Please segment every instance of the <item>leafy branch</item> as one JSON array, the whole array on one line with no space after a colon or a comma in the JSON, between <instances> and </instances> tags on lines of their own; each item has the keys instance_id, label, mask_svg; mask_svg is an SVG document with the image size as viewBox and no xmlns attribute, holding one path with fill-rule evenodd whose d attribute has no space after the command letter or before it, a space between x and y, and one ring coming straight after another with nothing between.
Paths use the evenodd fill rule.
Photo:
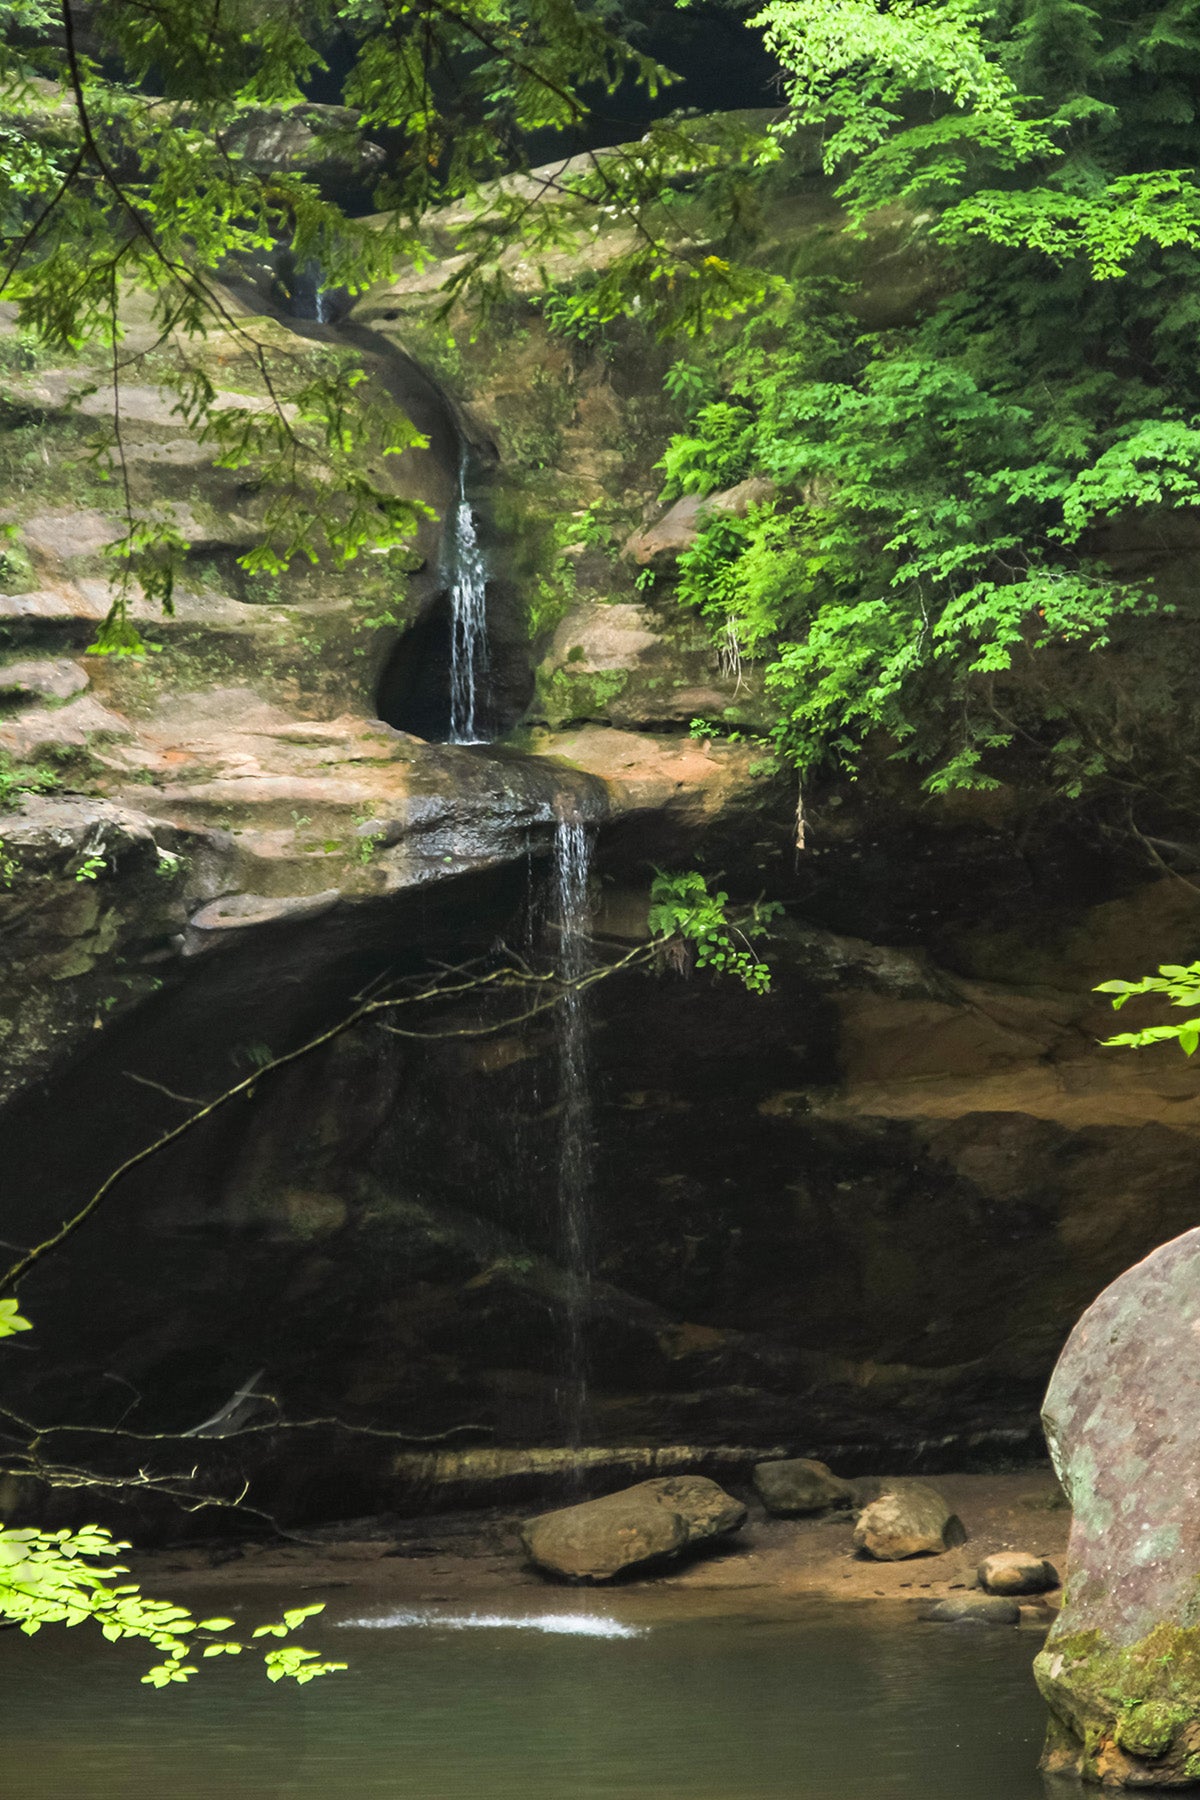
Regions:
<instances>
[{"instance_id":1,"label":"leafy branch","mask_svg":"<svg viewBox=\"0 0 1200 1800\"><path fill-rule=\"evenodd\" d=\"M36 1635L44 1626L94 1624L107 1642L136 1641L149 1645L161 1658L140 1679L155 1688L185 1683L198 1672L199 1661L240 1655L262 1638L282 1639L324 1609L324 1602L286 1610L282 1618L256 1627L248 1640L228 1635L236 1621L221 1616L198 1620L188 1608L145 1596L137 1583L123 1583L114 1579L129 1572L124 1564L109 1560L131 1546L93 1524L71 1532L0 1527L0 1618L19 1627L26 1636ZM292 1644L265 1649L264 1660L268 1680L292 1679L300 1685L348 1667L344 1662L322 1659L318 1652Z\"/></svg>"},{"instance_id":2,"label":"leafy branch","mask_svg":"<svg viewBox=\"0 0 1200 1800\"><path fill-rule=\"evenodd\" d=\"M1102 1041L1106 1047L1140 1048L1157 1042L1177 1042L1186 1055L1192 1056L1200 1045L1200 1006L1200 961L1189 965L1160 965L1157 975L1146 976L1133 983L1115 979L1097 985L1095 991L1113 996L1111 1003L1115 1012L1121 1010L1129 1000L1141 996L1150 996L1167 1000L1171 1006L1192 1011L1192 1016L1183 1020L1115 1035Z\"/></svg>"},{"instance_id":3,"label":"leafy branch","mask_svg":"<svg viewBox=\"0 0 1200 1800\"><path fill-rule=\"evenodd\" d=\"M770 990L771 968L759 956L753 940L768 934L769 921L783 910L777 903L759 900L736 917L729 912L729 896L725 891L710 892L705 877L695 872L669 875L657 870L651 889L650 930L659 942L661 954L678 967L689 953L696 968L735 978L748 992L763 995Z\"/></svg>"}]
</instances>

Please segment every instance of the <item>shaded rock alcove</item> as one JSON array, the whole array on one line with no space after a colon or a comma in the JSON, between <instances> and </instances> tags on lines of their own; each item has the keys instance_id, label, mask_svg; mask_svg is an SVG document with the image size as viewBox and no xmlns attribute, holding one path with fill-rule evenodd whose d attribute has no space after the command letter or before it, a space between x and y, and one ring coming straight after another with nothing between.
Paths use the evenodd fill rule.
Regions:
<instances>
[{"instance_id":1,"label":"shaded rock alcove","mask_svg":"<svg viewBox=\"0 0 1200 1800\"><path fill-rule=\"evenodd\" d=\"M430 742L445 742L451 737L452 705L453 611L450 591L444 587L412 626L396 642L382 670L375 693L376 715L390 726ZM503 736L523 716L534 690L528 640L509 595L501 585L489 583L487 604L488 664L480 683L477 721L480 737L490 740Z\"/></svg>"},{"instance_id":2,"label":"shaded rock alcove","mask_svg":"<svg viewBox=\"0 0 1200 1800\"><path fill-rule=\"evenodd\" d=\"M1184 1064L1127 1063L1094 1047L1099 1009L1063 998L966 979L917 952L856 942L792 920L769 949L776 976L768 999L671 971L602 984L590 1007L596 1205L583 1322L591 1362L585 1444L772 1445L853 1471L968 1466L1038 1451L1037 1402L1065 1331L1107 1279L1191 1219L1194 1118ZM386 1432L455 1432L495 1448L563 1444L556 1354L572 1289L555 1241L557 1050L553 1028L538 1020L477 1036L408 1042L359 1026L139 1170L73 1248L27 1287L38 1328L15 1370L13 1391L27 1416L183 1430L215 1412L255 1369L290 1417L335 1417ZM110 1031L0 1121L8 1237L22 1241L70 1212L112 1166L180 1117L180 1095L208 1096L273 1052L334 1020L373 979L523 941L523 908L543 880L541 855L454 876L245 932ZM235 1445L231 1478L253 1475L256 1502L291 1520L423 1503L395 1441L310 1434L283 1439L249 1466ZM634 942L646 920L617 829L599 840L600 929ZM1103 958L1118 929L1145 935L1142 913L1112 902L1088 926ZM465 1002L436 1021L450 1031L498 1019ZM490 755L440 749L486 779Z\"/></svg>"}]
</instances>

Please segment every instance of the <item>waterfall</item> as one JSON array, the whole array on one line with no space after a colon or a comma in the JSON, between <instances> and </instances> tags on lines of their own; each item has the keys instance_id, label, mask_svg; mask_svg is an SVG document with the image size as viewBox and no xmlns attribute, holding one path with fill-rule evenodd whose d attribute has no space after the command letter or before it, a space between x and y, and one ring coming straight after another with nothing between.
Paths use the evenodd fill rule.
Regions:
<instances>
[{"instance_id":1,"label":"waterfall","mask_svg":"<svg viewBox=\"0 0 1200 1800\"><path fill-rule=\"evenodd\" d=\"M586 1334L590 1302L592 1251L593 1125L591 1064L586 996L570 987L555 1011L559 1089L559 1124L557 1182L557 1251L565 1283L564 1324L560 1358L560 1402L566 1444L575 1449L581 1444L587 1406L588 1370ZM557 930L556 970L564 983L578 982L591 965L591 919L589 896L591 845L587 828L577 817L559 817L554 840L554 917Z\"/></svg>"},{"instance_id":2,"label":"waterfall","mask_svg":"<svg viewBox=\"0 0 1200 1800\"><path fill-rule=\"evenodd\" d=\"M462 744L481 742L479 713L482 699L483 678L488 668L486 601L487 568L478 540L475 516L466 493L466 456L460 464L458 500L450 533L451 621L450 742Z\"/></svg>"}]
</instances>

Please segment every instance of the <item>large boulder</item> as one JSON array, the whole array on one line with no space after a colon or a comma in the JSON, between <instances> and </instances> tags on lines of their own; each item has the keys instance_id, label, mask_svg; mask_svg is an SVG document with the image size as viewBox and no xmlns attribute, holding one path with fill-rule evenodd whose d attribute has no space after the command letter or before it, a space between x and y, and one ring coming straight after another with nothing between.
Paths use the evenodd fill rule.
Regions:
<instances>
[{"instance_id":1,"label":"large boulder","mask_svg":"<svg viewBox=\"0 0 1200 1800\"><path fill-rule=\"evenodd\" d=\"M687 1549L725 1536L739 1529L746 1517L746 1507L705 1476L691 1475L651 1479L610 1495L545 1514L524 1524L521 1539L536 1566L554 1575L577 1581L608 1581L630 1569L658 1563Z\"/></svg>"},{"instance_id":2,"label":"large boulder","mask_svg":"<svg viewBox=\"0 0 1200 1800\"><path fill-rule=\"evenodd\" d=\"M1194 1229L1160 1247L1105 1289L1074 1328L1051 1380L1042 1417L1056 1470L1073 1508L1066 1602L1034 1669L1052 1718L1043 1767L1107 1785L1174 1787L1200 1783L1200 1230Z\"/></svg>"},{"instance_id":3,"label":"large boulder","mask_svg":"<svg viewBox=\"0 0 1200 1800\"><path fill-rule=\"evenodd\" d=\"M876 1560L894 1561L927 1554L937 1554L965 1541L966 1534L960 1520L952 1512L940 1492L928 1483L912 1480L895 1482L864 1506L855 1525L854 1544L859 1551Z\"/></svg>"},{"instance_id":4,"label":"large boulder","mask_svg":"<svg viewBox=\"0 0 1200 1800\"><path fill-rule=\"evenodd\" d=\"M821 1513L836 1507L849 1507L852 1503L851 1485L835 1476L824 1462L803 1458L791 1458L758 1464L753 1471L754 1486L767 1511L780 1516L799 1516Z\"/></svg>"}]
</instances>

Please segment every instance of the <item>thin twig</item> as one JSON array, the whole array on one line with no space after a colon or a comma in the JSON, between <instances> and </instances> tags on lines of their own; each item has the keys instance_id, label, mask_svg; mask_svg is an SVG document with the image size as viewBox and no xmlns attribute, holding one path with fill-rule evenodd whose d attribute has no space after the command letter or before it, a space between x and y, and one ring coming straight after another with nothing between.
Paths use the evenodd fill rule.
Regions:
<instances>
[{"instance_id":1,"label":"thin twig","mask_svg":"<svg viewBox=\"0 0 1200 1800\"><path fill-rule=\"evenodd\" d=\"M129 1070L122 1071L126 1078L149 1088L156 1090L171 1099L180 1103L195 1106L202 1106L206 1103L200 1098L181 1094L150 1078Z\"/></svg>"},{"instance_id":2,"label":"thin twig","mask_svg":"<svg viewBox=\"0 0 1200 1800\"><path fill-rule=\"evenodd\" d=\"M415 993L363 1002L334 1024L296 1048L271 1059L123 1161L80 1208L54 1232L19 1258L0 1278L0 1292L13 1292L38 1263L61 1248L89 1221L113 1191L128 1175L238 1098L252 1098L259 1082L335 1040L364 1019L404 1007L455 998L501 985L522 987L556 981L556 977L525 973L507 966L454 983L435 984ZM584 991L598 981L648 959L652 948L643 944L615 961L588 972L575 982L557 983L555 992L526 1013L497 1023L445 1032L407 1032L390 1024L384 1027L393 1033L420 1041L487 1036L559 1004L570 993Z\"/></svg>"}]
</instances>

